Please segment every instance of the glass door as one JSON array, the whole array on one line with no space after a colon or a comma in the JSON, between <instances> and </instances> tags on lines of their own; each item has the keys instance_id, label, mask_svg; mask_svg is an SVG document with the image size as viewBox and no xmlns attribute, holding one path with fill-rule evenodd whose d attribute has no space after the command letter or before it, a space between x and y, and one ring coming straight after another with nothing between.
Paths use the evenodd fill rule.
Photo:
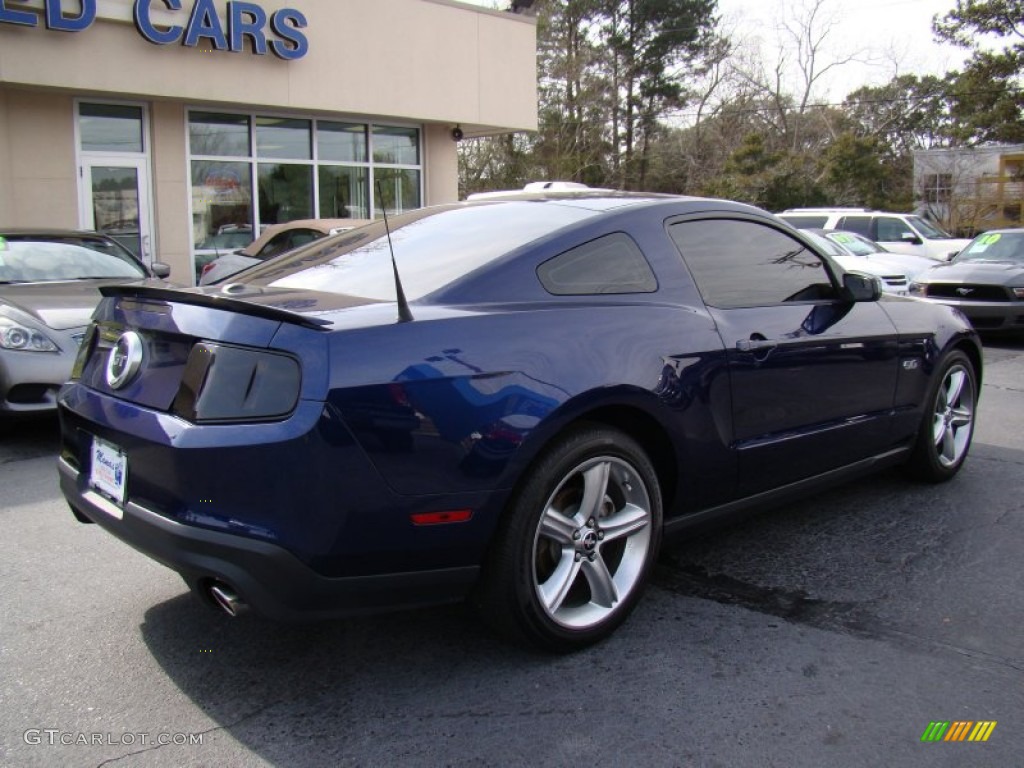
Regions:
<instances>
[{"instance_id":1,"label":"glass door","mask_svg":"<svg viewBox=\"0 0 1024 768\"><path fill-rule=\"evenodd\" d=\"M151 263L150 244L149 201L148 197L149 183L146 160L116 156L98 157L91 154L82 158L82 223L84 227L104 233L121 243L145 263Z\"/></svg>"}]
</instances>

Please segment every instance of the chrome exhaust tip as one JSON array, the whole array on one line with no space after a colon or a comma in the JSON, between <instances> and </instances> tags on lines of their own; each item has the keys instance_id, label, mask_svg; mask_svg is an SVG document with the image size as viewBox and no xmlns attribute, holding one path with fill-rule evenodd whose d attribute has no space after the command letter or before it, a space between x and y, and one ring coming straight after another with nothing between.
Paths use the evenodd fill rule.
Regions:
<instances>
[{"instance_id":1,"label":"chrome exhaust tip","mask_svg":"<svg viewBox=\"0 0 1024 768\"><path fill-rule=\"evenodd\" d=\"M217 582L214 582L208 589L208 593L216 605L231 617L237 617L247 609L246 605L232 589L225 584Z\"/></svg>"}]
</instances>

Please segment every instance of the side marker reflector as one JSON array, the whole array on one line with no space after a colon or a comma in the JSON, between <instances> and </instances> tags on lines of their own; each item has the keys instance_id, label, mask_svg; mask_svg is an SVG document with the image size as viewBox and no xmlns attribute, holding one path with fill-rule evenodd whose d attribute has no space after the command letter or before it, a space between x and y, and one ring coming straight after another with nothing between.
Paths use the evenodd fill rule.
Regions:
<instances>
[{"instance_id":1,"label":"side marker reflector","mask_svg":"<svg viewBox=\"0 0 1024 768\"><path fill-rule=\"evenodd\" d=\"M461 510L456 510L436 512L416 513L409 515L413 525L422 526L435 525L465 522L471 519L473 512L469 509L463 509Z\"/></svg>"}]
</instances>

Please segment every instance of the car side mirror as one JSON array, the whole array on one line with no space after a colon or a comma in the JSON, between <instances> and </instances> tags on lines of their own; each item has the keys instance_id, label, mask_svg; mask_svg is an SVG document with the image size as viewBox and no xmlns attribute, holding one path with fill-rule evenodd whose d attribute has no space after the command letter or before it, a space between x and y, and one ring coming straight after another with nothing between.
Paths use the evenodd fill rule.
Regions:
<instances>
[{"instance_id":1,"label":"car side mirror","mask_svg":"<svg viewBox=\"0 0 1024 768\"><path fill-rule=\"evenodd\" d=\"M158 278L163 279L167 278L170 274L171 270L170 266L162 262L153 262L150 267L150 270L153 275Z\"/></svg>"},{"instance_id":2,"label":"car side mirror","mask_svg":"<svg viewBox=\"0 0 1024 768\"><path fill-rule=\"evenodd\" d=\"M911 244L918 245L922 244L922 239L915 234L910 232L905 232L901 234L900 241L906 243Z\"/></svg>"},{"instance_id":3,"label":"car side mirror","mask_svg":"<svg viewBox=\"0 0 1024 768\"><path fill-rule=\"evenodd\" d=\"M882 294L882 286L880 278L876 276L858 272L846 272L843 276L843 287L847 300L854 302L870 302L879 300Z\"/></svg>"}]
</instances>

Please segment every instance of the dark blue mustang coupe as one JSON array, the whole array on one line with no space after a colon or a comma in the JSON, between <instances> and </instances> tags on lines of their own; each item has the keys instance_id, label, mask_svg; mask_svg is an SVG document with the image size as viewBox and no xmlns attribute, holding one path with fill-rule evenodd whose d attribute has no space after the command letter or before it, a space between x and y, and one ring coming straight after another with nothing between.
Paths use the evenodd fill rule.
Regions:
<instances>
[{"instance_id":1,"label":"dark blue mustang coupe","mask_svg":"<svg viewBox=\"0 0 1024 768\"><path fill-rule=\"evenodd\" d=\"M325 617L469 598L502 634L557 651L577 648L608 635L635 607L664 535L729 513L774 504L870 470L898 464L927 482L949 479L960 469L969 449L981 375L981 347L965 318L955 310L914 299L882 297L876 278L840 270L798 232L756 208L720 200L587 191L518 195L419 210L322 240L248 270L226 285L180 290L148 286L106 288L70 382L59 397L62 426L61 486L78 520L95 523L181 574L197 593L233 614L245 606L275 618Z\"/></svg>"}]
</instances>

